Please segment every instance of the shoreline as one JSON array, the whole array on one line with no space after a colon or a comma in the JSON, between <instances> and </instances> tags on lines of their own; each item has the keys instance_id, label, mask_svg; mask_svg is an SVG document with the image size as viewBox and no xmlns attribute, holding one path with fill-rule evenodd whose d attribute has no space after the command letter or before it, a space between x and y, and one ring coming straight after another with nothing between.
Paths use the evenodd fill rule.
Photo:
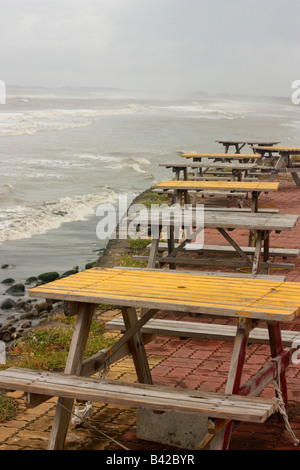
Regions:
<instances>
[{"instance_id":1,"label":"shoreline","mask_svg":"<svg viewBox=\"0 0 300 470\"><path fill-rule=\"evenodd\" d=\"M5 341L7 350L12 347L15 340L37 328L46 324L50 324L53 316L57 313L63 313L63 301L56 302L43 299L28 297L27 292L28 288L34 287L34 281L31 285L24 282L25 290L20 292L19 295L7 295L6 301L11 301L11 308L1 308L2 315L8 314L2 322L0 319L0 340ZM85 269L92 266L103 267L112 267L116 265L115 259L129 254L130 250L130 246L127 239L109 239L102 254L92 262L86 264ZM128 208L132 205L140 202L151 191L151 187L139 194L131 203ZM68 271L68 275L75 274L76 268ZM15 284L7 284L8 289Z\"/></svg>"}]
</instances>

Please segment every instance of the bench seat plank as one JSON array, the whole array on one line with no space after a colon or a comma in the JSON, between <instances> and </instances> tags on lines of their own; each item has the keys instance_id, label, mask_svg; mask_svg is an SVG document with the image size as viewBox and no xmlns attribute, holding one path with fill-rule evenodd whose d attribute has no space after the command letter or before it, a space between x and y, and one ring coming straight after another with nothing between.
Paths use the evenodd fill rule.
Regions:
<instances>
[{"instance_id":1,"label":"bench seat plank","mask_svg":"<svg viewBox=\"0 0 300 470\"><path fill-rule=\"evenodd\" d=\"M200 245L196 243L187 243L182 250L189 251L210 252L214 253L218 252L227 253L232 253L237 254L236 250L231 246L219 245ZM300 254L300 249L279 248L275 247L270 247L269 252L270 256L285 257L298 257ZM255 247L250 247L242 246L241 249L247 254L253 255L255 252ZM160 242L158 248L159 251L164 251L168 249L168 246L166 242ZM152 243L146 246L150 250ZM175 247L179 246L178 242ZM261 251L263 252L263 247Z\"/></svg>"},{"instance_id":2,"label":"bench seat plank","mask_svg":"<svg viewBox=\"0 0 300 470\"><path fill-rule=\"evenodd\" d=\"M185 337L201 339L209 339L225 341L234 341L236 335L237 327L230 325L222 325L210 323L205 323L177 320L152 319L141 328L142 333L155 334L168 336ZM250 332L249 339L249 343L265 344L269 344L270 340L267 328L255 328ZM283 347L291 347L296 338L300 337L299 331L281 330L282 340ZM110 330L125 331L124 320L120 317L110 321L105 324L105 329Z\"/></svg>"},{"instance_id":3,"label":"bench seat plank","mask_svg":"<svg viewBox=\"0 0 300 470\"><path fill-rule=\"evenodd\" d=\"M173 411L208 416L214 418L220 418L262 423L278 409L278 403L276 399L269 399L217 393L177 389L166 387L124 382L101 380L93 378L87 378L59 373L18 368L10 368L0 372L0 387L4 389L24 391L26 392L68 398L73 398L100 403L109 403L123 406L148 408L163 411Z\"/></svg>"}]
</instances>

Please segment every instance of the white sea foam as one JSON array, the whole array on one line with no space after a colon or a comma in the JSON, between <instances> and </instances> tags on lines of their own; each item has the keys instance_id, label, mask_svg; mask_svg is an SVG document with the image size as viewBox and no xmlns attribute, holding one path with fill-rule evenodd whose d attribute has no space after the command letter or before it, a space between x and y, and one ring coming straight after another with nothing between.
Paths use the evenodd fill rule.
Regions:
<instances>
[{"instance_id":1,"label":"white sea foam","mask_svg":"<svg viewBox=\"0 0 300 470\"><path fill-rule=\"evenodd\" d=\"M118 196L113 190L108 188L103 190L98 194L88 194L80 196L64 197L57 201L52 201L46 202L38 206L17 206L4 209L0 211L0 242L11 240L18 240L46 233L50 230L57 229L64 223L84 220L93 214L94 208L101 203L109 203L113 204L117 202Z\"/></svg>"},{"instance_id":2,"label":"white sea foam","mask_svg":"<svg viewBox=\"0 0 300 470\"><path fill-rule=\"evenodd\" d=\"M23 112L0 113L0 136L14 136L27 134L29 135L44 131L57 131L75 128L86 127L99 120L104 116L134 114L142 109L137 105L128 105L128 107L116 109L57 109L35 110L30 110Z\"/></svg>"},{"instance_id":3,"label":"white sea foam","mask_svg":"<svg viewBox=\"0 0 300 470\"><path fill-rule=\"evenodd\" d=\"M143 158L135 158L129 157L124 160L122 160L118 162L110 163L111 164L104 166L107 168L115 170L132 170L138 173L143 173L145 174L149 172L141 167L141 165L150 165L150 163L147 159Z\"/></svg>"}]
</instances>

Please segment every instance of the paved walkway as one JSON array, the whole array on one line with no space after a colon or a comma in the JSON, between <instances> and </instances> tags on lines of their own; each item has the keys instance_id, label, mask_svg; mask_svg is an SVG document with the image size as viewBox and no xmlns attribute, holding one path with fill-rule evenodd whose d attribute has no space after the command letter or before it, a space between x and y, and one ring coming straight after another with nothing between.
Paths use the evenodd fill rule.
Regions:
<instances>
[{"instance_id":1,"label":"paved walkway","mask_svg":"<svg viewBox=\"0 0 300 470\"><path fill-rule=\"evenodd\" d=\"M233 344L227 342L190 339L180 339L160 336L146 347L148 353L154 383L176 387L212 391L224 391ZM66 442L66 450L120 450L124 447L131 450L170 450L175 448L136 439L136 410L101 404L94 404L94 414L87 424L80 427L70 424ZM0 431L0 450L35 450L46 449L56 405L56 399L52 399L33 409L25 409L14 419L2 425ZM240 423L234 425L230 446L231 450L299 450L300 447L294 447L291 437L284 424L277 416L273 416L263 425L256 424ZM300 214L300 189L292 182L283 179L279 193L260 195L260 207L279 208L282 213ZM287 381L290 399L288 412L291 426L297 438L300 439L300 365L291 365L287 371ZM242 381L247 380L257 369L258 365L268 361L269 349L266 345L249 345ZM131 358L125 358L112 366L107 378L135 381L136 377ZM293 232L273 235L271 246L300 248L300 222ZM272 274L286 274L287 280L300 282L300 259L296 259L294 271L272 271ZM300 331L300 317L295 321L282 327ZM224 242L212 231L205 236L209 236L210 244ZM120 313L115 310L102 314L101 319L107 321ZM267 397L274 397L274 386L268 386L260 395ZM228 324L234 321L221 318L216 321L220 324ZM196 317L182 315L183 320L197 321ZM247 237L241 233L238 240L247 244ZM218 201L214 198L210 204L218 206ZM211 318L203 316L202 321L210 322ZM17 392L12 396L21 397ZM165 313L161 311L160 316L164 317Z\"/></svg>"}]
</instances>

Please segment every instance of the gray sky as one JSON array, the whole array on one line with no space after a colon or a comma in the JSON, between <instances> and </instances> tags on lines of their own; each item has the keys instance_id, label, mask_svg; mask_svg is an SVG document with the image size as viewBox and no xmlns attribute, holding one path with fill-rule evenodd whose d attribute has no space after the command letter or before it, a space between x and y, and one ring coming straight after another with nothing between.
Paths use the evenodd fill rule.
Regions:
<instances>
[{"instance_id":1,"label":"gray sky","mask_svg":"<svg viewBox=\"0 0 300 470\"><path fill-rule=\"evenodd\" d=\"M114 87L135 90L206 91L212 93L226 92L259 95L291 96L291 82L300 78L300 0L0 0L0 32L1 46L0 79L9 84L32 86L85 86Z\"/></svg>"}]
</instances>

